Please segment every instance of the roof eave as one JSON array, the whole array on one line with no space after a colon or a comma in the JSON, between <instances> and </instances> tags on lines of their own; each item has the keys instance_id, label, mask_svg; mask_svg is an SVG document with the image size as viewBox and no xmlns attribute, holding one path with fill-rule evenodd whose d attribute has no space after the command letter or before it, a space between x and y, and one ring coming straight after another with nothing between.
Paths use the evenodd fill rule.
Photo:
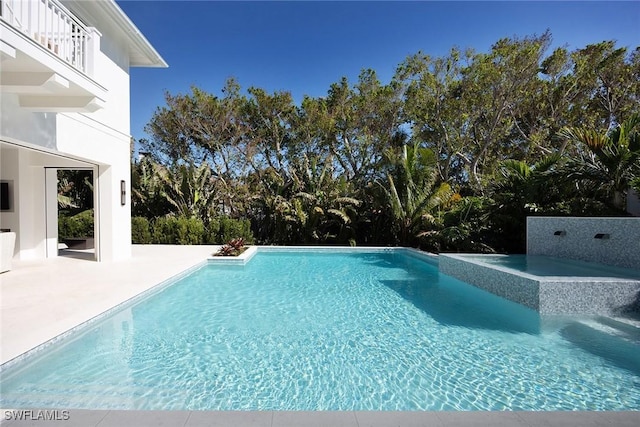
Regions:
<instances>
[{"instance_id":1,"label":"roof eave","mask_svg":"<svg viewBox=\"0 0 640 427\"><path fill-rule=\"evenodd\" d=\"M167 63L114 0L100 0L88 2L87 1L69 0L64 3L74 3L73 8L78 10L87 12L92 16L99 16L107 19L118 28L129 46L130 67L144 67L167 68Z\"/></svg>"}]
</instances>

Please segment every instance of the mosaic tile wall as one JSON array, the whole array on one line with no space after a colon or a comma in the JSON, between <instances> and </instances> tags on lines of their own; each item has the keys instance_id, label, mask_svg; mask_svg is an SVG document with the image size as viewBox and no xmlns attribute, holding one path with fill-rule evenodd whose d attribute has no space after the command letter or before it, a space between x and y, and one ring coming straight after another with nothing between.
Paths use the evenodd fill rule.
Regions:
<instances>
[{"instance_id":1,"label":"mosaic tile wall","mask_svg":"<svg viewBox=\"0 0 640 427\"><path fill-rule=\"evenodd\" d=\"M555 277L538 277L491 265L487 265L477 260L478 255L474 255L475 259L465 258L464 254L439 254L439 268L441 273L457 278L494 294L529 307L543 314L588 314L611 315L633 310L640 311L640 281L634 280L600 278L596 280L592 278L570 277L563 278Z\"/></svg>"},{"instance_id":2,"label":"mosaic tile wall","mask_svg":"<svg viewBox=\"0 0 640 427\"><path fill-rule=\"evenodd\" d=\"M527 255L545 255L563 258L568 258L630 268L640 269L640 218L587 218L565 217L527 217Z\"/></svg>"},{"instance_id":3,"label":"mosaic tile wall","mask_svg":"<svg viewBox=\"0 0 640 427\"><path fill-rule=\"evenodd\" d=\"M439 254L439 271L444 274L451 276L502 297L526 306L535 310L539 310L539 284L537 280L524 277L500 270L487 265L480 264L464 258L464 255Z\"/></svg>"},{"instance_id":4,"label":"mosaic tile wall","mask_svg":"<svg viewBox=\"0 0 640 427\"><path fill-rule=\"evenodd\" d=\"M640 281L632 280L602 280L578 280L574 281L566 280L559 281L541 280L539 289L540 301L540 314L589 314L612 315L639 310Z\"/></svg>"}]
</instances>

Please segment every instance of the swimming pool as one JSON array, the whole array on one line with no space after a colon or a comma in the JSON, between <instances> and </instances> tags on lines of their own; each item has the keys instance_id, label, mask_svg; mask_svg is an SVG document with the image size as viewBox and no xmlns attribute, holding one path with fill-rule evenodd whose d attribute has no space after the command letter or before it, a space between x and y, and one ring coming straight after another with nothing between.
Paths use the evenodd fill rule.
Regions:
<instances>
[{"instance_id":1,"label":"swimming pool","mask_svg":"<svg viewBox=\"0 0 640 427\"><path fill-rule=\"evenodd\" d=\"M88 408L92 409L339 410L640 410L640 341L634 328L591 318L545 318L534 311L439 273L437 265L403 250L393 251L261 251L246 265L210 265L117 312L32 357L3 370L0 407Z\"/></svg>"}]
</instances>

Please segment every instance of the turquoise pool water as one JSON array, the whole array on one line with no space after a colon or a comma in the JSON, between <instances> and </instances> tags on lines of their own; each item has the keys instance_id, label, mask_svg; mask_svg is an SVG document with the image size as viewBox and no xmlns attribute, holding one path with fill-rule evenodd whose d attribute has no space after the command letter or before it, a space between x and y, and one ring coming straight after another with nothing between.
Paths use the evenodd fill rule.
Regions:
<instances>
[{"instance_id":1,"label":"turquoise pool water","mask_svg":"<svg viewBox=\"0 0 640 427\"><path fill-rule=\"evenodd\" d=\"M617 322L598 323L596 319L544 319L531 310L439 273L436 266L401 252L260 252L245 266L206 266L155 294L92 325L85 332L49 348L34 359L2 371L0 408L38 407L108 409L279 410L640 410L640 344L632 326L615 335L605 331Z\"/></svg>"}]
</instances>

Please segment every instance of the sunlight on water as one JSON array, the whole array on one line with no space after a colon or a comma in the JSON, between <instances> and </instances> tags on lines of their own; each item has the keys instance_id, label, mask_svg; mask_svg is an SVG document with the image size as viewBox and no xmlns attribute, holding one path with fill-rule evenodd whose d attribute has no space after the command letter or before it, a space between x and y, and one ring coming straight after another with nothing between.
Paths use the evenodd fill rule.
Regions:
<instances>
[{"instance_id":1,"label":"sunlight on water","mask_svg":"<svg viewBox=\"0 0 640 427\"><path fill-rule=\"evenodd\" d=\"M438 273L436 267L400 253L261 252L246 266L207 266L143 302L119 312L70 342L57 346L31 362L3 373L0 407L231 410L601 410L640 409L640 344L637 336L618 336L603 332L594 319L541 319L535 312Z\"/></svg>"}]
</instances>

